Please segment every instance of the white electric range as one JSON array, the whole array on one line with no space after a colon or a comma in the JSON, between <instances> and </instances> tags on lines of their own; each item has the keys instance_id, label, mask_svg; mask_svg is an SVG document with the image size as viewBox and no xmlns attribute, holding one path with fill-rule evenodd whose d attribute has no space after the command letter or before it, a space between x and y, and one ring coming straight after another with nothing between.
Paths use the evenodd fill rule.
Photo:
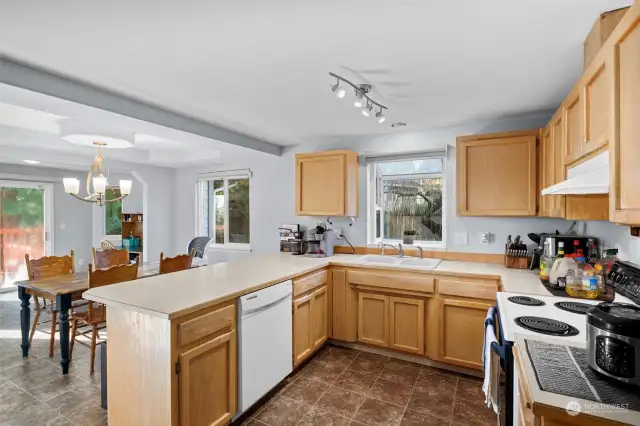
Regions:
<instances>
[{"instance_id":1,"label":"white electric range","mask_svg":"<svg viewBox=\"0 0 640 426\"><path fill-rule=\"evenodd\" d=\"M507 395L507 426L518 425L518 375L513 363L512 347L516 335L528 337L543 341L549 339L556 340L560 339L586 346L586 310L602 301L562 297L500 292L497 296L497 324L493 324L497 331L500 330L500 341L495 349L503 361L507 381L506 385ZM624 303L634 303L633 301L617 293L614 301Z\"/></svg>"}]
</instances>

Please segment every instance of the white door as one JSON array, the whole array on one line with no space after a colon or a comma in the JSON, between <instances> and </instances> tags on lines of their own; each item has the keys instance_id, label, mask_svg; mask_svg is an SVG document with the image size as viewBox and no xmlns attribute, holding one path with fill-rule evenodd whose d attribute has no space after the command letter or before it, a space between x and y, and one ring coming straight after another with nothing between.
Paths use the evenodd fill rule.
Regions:
<instances>
[{"instance_id":1,"label":"white door","mask_svg":"<svg viewBox=\"0 0 640 426\"><path fill-rule=\"evenodd\" d=\"M0 292L14 290L14 281L27 279L25 259L25 253L35 259L53 254L53 206L52 183L47 183L0 180Z\"/></svg>"}]
</instances>

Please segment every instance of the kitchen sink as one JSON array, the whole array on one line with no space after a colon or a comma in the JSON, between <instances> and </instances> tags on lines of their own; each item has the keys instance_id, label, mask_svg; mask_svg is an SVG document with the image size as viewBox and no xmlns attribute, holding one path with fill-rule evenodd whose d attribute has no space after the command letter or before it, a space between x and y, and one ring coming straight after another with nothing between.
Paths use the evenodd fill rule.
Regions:
<instances>
[{"instance_id":1,"label":"kitchen sink","mask_svg":"<svg viewBox=\"0 0 640 426\"><path fill-rule=\"evenodd\" d=\"M441 261L440 259L424 258L404 258L400 260L399 265L415 266L422 267L428 269L435 269L439 265Z\"/></svg>"},{"instance_id":2,"label":"kitchen sink","mask_svg":"<svg viewBox=\"0 0 640 426\"><path fill-rule=\"evenodd\" d=\"M398 264L401 259L396 257L388 256L370 255L366 255L360 259L361 261L369 263L390 264Z\"/></svg>"}]
</instances>

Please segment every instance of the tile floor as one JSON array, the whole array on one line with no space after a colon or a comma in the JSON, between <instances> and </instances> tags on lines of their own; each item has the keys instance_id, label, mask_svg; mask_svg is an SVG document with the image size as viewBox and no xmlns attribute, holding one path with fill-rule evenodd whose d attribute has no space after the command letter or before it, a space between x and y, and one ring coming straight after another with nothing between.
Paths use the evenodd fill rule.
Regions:
<instances>
[{"instance_id":1,"label":"tile floor","mask_svg":"<svg viewBox=\"0 0 640 426\"><path fill-rule=\"evenodd\" d=\"M359 351L335 346L327 346L314 356L312 360L291 376L286 381L272 396L245 419L242 424L255 426L318 425L326 426L359 425L445 425L449 426L464 425L496 425L496 415L485 406L480 379L403 361Z\"/></svg>"},{"instance_id":2,"label":"tile floor","mask_svg":"<svg viewBox=\"0 0 640 426\"><path fill-rule=\"evenodd\" d=\"M252 412L241 424L255 426L315 425L321 426L360 425L490 425L496 423L495 414L485 407L479 379L368 353L334 346L326 346L305 365L284 381L270 399ZM0 294L0 425L80 425L95 426L107 424L106 411L100 407L100 359L96 357L96 373L92 378L89 374L89 349L76 343L69 376L61 376L58 345L53 358L48 357L48 334L37 333L28 359L21 358L19 304L16 293Z\"/></svg>"},{"instance_id":3,"label":"tile floor","mask_svg":"<svg viewBox=\"0 0 640 426\"><path fill-rule=\"evenodd\" d=\"M107 424L106 411L100 407L100 359L96 356L96 372L93 377L89 375L89 349L79 343L74 346L73 362L70 367L70 374L65 377L61 373L59 347L56 341L54 357L48 357L49 335L44 333L36 332L29 357L23 360L20 345L21 338L19 313L20 307L16 292L0 294L0 425L20 426L25 425L54 425L58 426L77 425L95 426ZM32 309L32 321L34 316Z\"/></svg>"}]
</instances>

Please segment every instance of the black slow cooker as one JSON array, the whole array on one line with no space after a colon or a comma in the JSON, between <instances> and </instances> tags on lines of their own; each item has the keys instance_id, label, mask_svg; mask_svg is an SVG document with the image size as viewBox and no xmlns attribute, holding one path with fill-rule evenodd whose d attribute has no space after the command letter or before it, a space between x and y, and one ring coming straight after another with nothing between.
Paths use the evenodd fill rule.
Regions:
<instances>
[{"instance_id":1,"label":"black slow cooker","mask_svg":"<svg viewBox=\"0 0 640 426\"><path fill-rule=\"evenodd\" d=\"M625 383L640 386L640 306L613 302L605 302L590 308L587 312L587 357L589 366L597 372L611 379Z\"/></svg>"}]
</instances>

